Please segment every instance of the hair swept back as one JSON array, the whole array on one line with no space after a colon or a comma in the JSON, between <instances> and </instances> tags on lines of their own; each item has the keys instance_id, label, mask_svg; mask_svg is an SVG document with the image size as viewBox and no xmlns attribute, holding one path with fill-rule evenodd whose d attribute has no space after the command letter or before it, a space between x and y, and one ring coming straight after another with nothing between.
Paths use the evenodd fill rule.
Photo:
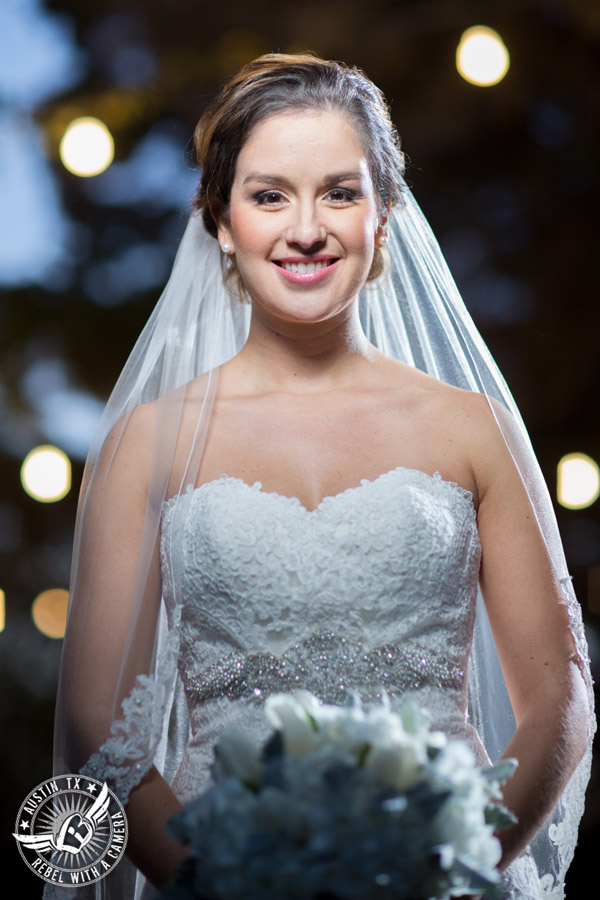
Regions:
<instances>
[{"instance_id":1,"label":"hair swept back","mask_svg":"<svg viewBox=\"0 0 600 900\"><path fill-rule=\"evenodd\" d=\"M360 69L335 61L325 60L310 52L295 54L272 53L261 56L245 65L221 89L200 118L194 133L195 152L201 171L201 178L193 206L201 211L205 228L213 237L217 238L217 217L227 214L238 156L253 128L261 121L275 114L295 110L338 110L347 115L356 128L367 157L373 183L383 211L401 200L404 157L383 93ZM383 253L376 249L368 280L376 278L384 268ZM234 258L226 257L224 274L227 281L238 274ZM244 293L237 285L240 296Z\"/></svg>"}]
</instances>

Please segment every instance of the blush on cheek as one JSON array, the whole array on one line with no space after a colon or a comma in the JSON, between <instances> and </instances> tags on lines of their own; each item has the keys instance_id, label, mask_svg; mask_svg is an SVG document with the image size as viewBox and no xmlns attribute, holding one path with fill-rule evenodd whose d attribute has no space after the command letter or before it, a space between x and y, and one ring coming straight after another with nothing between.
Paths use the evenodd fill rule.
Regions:
<instances>
[{"instance_id":1,"label":"blush on cheek","mask_svg":"<svg viewBox=\"0 0 600 900\"><path fill-rule=\"evenodd\" d=\"M257 216L254 209L245 209L245 204L237 204L231 207L229 222L235 247L243 247L252 252L265 252L265 241L267 243L273 236L275 222L269 222L270 215Z\"/></svg>"}]
</instances>

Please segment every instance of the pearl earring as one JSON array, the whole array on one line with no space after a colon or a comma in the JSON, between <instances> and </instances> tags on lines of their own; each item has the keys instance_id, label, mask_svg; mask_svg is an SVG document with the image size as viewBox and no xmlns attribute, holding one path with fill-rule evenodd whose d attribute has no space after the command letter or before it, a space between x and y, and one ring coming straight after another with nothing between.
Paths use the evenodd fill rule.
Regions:
<instances>
[{"instance_id":1,"label":"pearl earring","mask_svg":"<svg viewBox=\"0 0 600 900\"><path fill-rule=\"evenodd\" d=\"M388 238L387 234L384 233L380 235L379 240L380 244L386 244L388 239Z\"/></svg>"},{"instance_id":2,"label":"pearl earring","mask_svg":"<svg viewBox=\"0 0 600 900\"><path fill-rule=\"evenodd\" d=\"M224 254L228 254L230 253L232 248L231 247L229 243L224 243L221 247L222 252L226 253Z\"/></svg>"}]
</instances>

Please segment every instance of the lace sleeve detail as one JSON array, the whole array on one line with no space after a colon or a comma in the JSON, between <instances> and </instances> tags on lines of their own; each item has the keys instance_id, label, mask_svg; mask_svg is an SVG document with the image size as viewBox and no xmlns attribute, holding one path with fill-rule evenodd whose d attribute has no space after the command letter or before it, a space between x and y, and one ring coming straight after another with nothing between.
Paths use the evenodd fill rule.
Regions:
<instances>
[{"instance_id":1,"label":"lace sleeve detail","mask_svg":"<svg viewBox=\"0 0 600 900\"><path fill-rule=\"evenodd\" d=\"M596 729L596 720L594 714L594 703L593 684L590 671L586 637L580 606L572 588L572 577L567 575L559 580L569 617L569 623L575 646L572 658L582 673L587 693L590 711L587 724L588 738L588 748L573 774L547 824L547 841L554 850L557 863L555 873L545 873L541 880L543 896L556 900L563 900L566 874L574 856L577 840L579 824L584 811L586 786L589 781L592 757L592 739ZM535 855L538 849L538 840L534 839L532 846ZM542 849L542 859L548 853Z\"/></svg>"},{"instance_id":2,"label":"lace sleeve detail","mask_svg":"<svg viewBox=\"0 0 600 900\"><path fill-rule=\"evenodd\" d=\"M123 803L127 801L131 792L139 783L152 766L153 759L149 751L157 742L154 726L158 711L154 712L160 686L156 681L148 676L138 676L136 686L122 704L123 718L112 722L111 735L91 757L83 767L80 772L101 781L107 781L112 789ZM161 711L164 704L159 704Z\"/></svg>"},{"instance_id":3,"label":"lace sleeve detail","mask_svg":"<svg viewBox=\"0 0 600 900\"><path fill-rule=\"evenodd\" d=\"M173 684L177 668L177 656L179 649L179 629L172 618L171 628L164 640L156 670L161 673L160 678L154 675L138 675L135 686L121 704L122 717L113 721L110 730L111 734L81 769L81 773L108 783L123 804L127 803L131 793L154 764L157 751L169 716L167 708L171 700Z\"/></svg>"}]
</instances>

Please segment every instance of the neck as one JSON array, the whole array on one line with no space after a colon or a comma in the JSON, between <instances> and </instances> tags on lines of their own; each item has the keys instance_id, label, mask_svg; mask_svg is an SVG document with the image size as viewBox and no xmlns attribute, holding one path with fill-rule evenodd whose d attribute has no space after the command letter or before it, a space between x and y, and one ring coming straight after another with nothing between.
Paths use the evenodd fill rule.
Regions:
<instances>
[{"instance_id":1,"label":"neck","mask_svg":"<svg viewBox=\"0 0 600 900\"><path fill-rule=\"evenodd\" d=\"M300 393L335 389L349 384L365 366L372 362L377 352L363 333L356 303L342 320L328 320L316 323L268 322L253 313L247 342L237 358L244 371L245 380L251 379L254 389L290 391Z\"/></svg>"}]
</instances>

